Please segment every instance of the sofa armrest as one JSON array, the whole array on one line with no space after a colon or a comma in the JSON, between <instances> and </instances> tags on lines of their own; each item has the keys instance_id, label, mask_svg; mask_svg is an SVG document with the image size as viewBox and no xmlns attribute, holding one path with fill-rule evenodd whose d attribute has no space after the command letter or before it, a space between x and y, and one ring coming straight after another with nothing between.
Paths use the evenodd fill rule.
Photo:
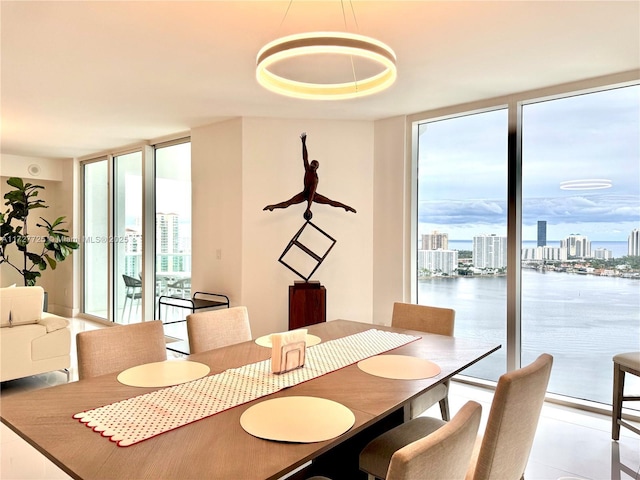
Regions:
<instances>
[{"instance_id":1,"label":"sofa armrest","mask_svg":"<svg viewBox=\"0 0 640 480\"><path fill-rule=\"evenodd\" d=\"M57 330L69 327L70 323L68 319L52 314L45 312L44 311L41 318L38 323L46 327L47 333L53 332Z\"/></svg>"}]
</instances>

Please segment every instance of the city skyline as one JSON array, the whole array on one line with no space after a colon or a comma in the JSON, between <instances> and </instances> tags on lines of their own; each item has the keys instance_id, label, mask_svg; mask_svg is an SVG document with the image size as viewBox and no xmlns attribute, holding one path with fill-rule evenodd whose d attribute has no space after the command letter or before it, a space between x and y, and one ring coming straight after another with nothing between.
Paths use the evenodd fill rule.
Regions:
<instances>
[{"instance_id":1,"label":"city skyline","mask_svg":"<svg viewBox=\"0 0 640 480\"><path fill-rule=\"evenodd\" d=\"M588 237L578 234L572 234L559 241L549 241L550 245L541 246L539 240L523 240L521 248L521 260L556 260L565 261L571 258L588 260L593 259L610 260L627 256L640 256L640 229L635 229L629 234L628 241L618 241L592 242ZM480 266L498 268L506 266L506 253L507 237L494 234L486 234L475 236L470 240L451 240L451 244L466 243L466 248L455 248L460 245L453 245L449 248L448 232L433 231L428 234L422 234L418 245L418 269L433 271L436 267L440 272L447 273L451 268L444 269L440 263L450 261L449 254L467 250L472 252L472 258L475 263L480 252L477 246L479 242L486 242L485 238L492 238L499 242L490 249L492 256L500 252L499 256L504 256L503 262L499 265L486 265L483 259ZM606 248L598 243L602 243L611 248Z\"/></svg>"}]
</instances>

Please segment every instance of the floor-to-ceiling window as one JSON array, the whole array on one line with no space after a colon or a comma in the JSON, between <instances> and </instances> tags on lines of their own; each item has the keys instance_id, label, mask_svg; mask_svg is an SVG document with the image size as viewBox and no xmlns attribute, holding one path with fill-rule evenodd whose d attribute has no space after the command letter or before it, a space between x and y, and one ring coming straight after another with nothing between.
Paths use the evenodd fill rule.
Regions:
<instances>
[{"instance_id":1,"label":"floor-to-ceiling window","mask_svg":"<svg viewBox=\"0 0 640 480\"><path fill-rule=\"evenodd\" d=\"M455 334L463 337L483 339L504 344L506 320L506 251L507 219L506 214L507 192L507 109L500 109L422 123L418 128L418 186L417 301L422 304L456 309ZM504 370L504 348L466 371L471 375L495 381Z\"/></svg>"},{"instance_id":2,"label":"floor-to-ceiling window","mask_svg":"<svg viewBox=\"0 0 640 480\"><path fill-rule=\"evenodd\" d=\"M108 159L101 159L96 161L83 163L83 215L84 234L81 242L83 259L83 313L102 318L107 318L109 293L108 282L109 253L108 236L108 200L109 196L108 185Z\"/></svg>"},{"instance_id":3,"label":"floor-to-ceiling window","mask_svg":"<svg viewBox=\"0 0 640 480\"><path fill-rule=\"evenodd\" d=\"M619 352L640 350L640 259L637 252L628 252L628 238L640 224L640 86L632 86L525 104L522 108L522 194L523 200L522 217L523 233L522 256L522 361L527 364L543 351L554 355L554 372L549 387L550 392L605 403L611 402L612 356Z\"/></svg>"},{"instance_id":4,"label":"floor-to-ceiling window","mask_svg":"<svg viewBox=\"0 0 640 480\"><path fill-rule=\"evenodd\" d=\"M578 92L555 92L553 97L502 99L491 110L480 113L462 111L417 121L417 251L415 267L418 303L456 308L456 335L502 342L504 348L465 372L474 377L493 380L507 368L505 354L522 351L516 363L527 364L543 351L554 355L555 361L549 388L550 392L610 404L612 383L612 354L640 349L640 252L632 252L629 241L640 226L640 85L593 88ZM517 266L506 264L508 246L520 259L520 271L511 287L505 275ZM508 299L516 296L521 309L507 316ZM507 328L519 333L514 344L504 338ZM506 152L509 133L518 146ZM507 228L507 218L516 218L517 228ZM521 238L506 235L516 230Z\"/></svg>"}]
</instances>

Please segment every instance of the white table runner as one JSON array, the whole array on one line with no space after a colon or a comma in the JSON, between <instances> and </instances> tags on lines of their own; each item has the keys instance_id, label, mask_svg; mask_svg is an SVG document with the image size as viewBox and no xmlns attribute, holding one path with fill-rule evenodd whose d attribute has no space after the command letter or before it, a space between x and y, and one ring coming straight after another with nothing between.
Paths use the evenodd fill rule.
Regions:
<instances>
[{"instance_id":1,"label":"white table runner","mask_svg":"<svg viewBox=\"0 0 640 480\"><path fill-rule=\"evenodd\" d=\"M342 368L364 359L400 347L421 337L371 329L366 331L326 342L307 348L305 367L280 375L271 373L270 359L233 369L186 383L148 393L74 415L74 417L121 446L128 446L195 421Z\"/></svg>"}]
</instances>

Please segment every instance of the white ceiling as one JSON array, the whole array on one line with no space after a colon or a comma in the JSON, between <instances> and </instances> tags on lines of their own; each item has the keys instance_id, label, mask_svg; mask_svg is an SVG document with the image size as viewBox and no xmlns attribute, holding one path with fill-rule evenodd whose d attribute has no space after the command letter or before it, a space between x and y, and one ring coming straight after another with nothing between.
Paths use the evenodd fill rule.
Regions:
<instances>
[{"instance_id":1,"label":"white ceiling","mask_svg":"<svg viewBox=\"0 0 640 480\"><path fill-rule=\"evenodd\" d=\"M265 91L255 80L255 57L262 45L279 36L300 31L345 30L340 1L168 1L1 1L1 67L2 153L46 157L77 157L181 132L230 117L245 116L375 120L640 68L640 3L636 1L352 1L358 27L353 23L348 0L344 0L349 31L376 37L391 46L397 54L398 80L387 92L356 100L329 102L290 99Z\"/></svg>"}]
</instances>

